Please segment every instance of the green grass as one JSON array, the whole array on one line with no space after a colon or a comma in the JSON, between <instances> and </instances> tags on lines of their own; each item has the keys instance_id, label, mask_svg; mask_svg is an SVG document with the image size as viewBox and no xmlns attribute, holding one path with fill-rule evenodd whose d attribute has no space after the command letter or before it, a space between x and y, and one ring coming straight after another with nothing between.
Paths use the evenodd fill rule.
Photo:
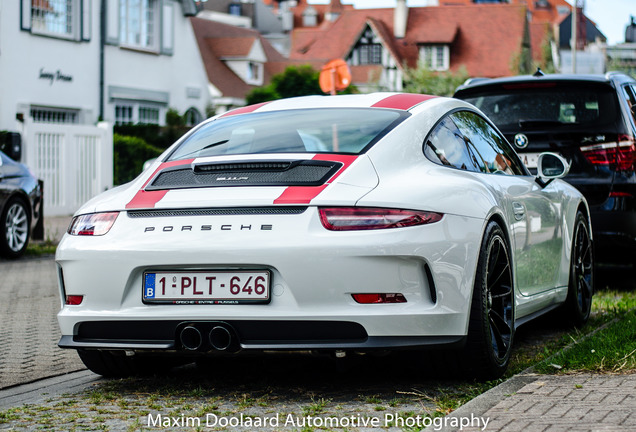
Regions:
<instances>
[{"instance_id":1,"label":"green grass","mask_svg":"<svg viewBox=\"0 0 636 432\"><path fill-rule=\"evenodd\" d=\"M613 373L636 370L636 308L630 311L620 315L605 327L588 337L576 341L567 349L560 352L554 356L536 366L535 370L540 373L567 372L580 371Z\"/></svg>"},{"instance_id":2,"label":"green grass","mask_svg":"<svg viewBox=\"0 0 636 432\"><path fill-rule=\"evenodd\" d=\"M56 251L57 247L57 243L49 239L44 241L30 241L25 252L25 255L30 256L35 256L54 255Z\"/></svg>"}]
</instances>

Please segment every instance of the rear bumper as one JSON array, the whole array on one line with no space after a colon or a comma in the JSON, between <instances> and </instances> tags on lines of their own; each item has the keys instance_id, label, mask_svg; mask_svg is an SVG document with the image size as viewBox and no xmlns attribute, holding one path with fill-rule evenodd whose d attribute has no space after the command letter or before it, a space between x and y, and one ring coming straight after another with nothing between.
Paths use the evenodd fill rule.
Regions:
<instances>
[{"instance_id":1,"label":"rear bumper","mask_svg":"<svg viewBox=\"0 0 636 432\"><path fill-rule=\"evenodd\" d=\"M104 321L79 323L77 336L63 335L58 344L62 348L83 349L134 350L198 353L202 354L221 350L215 348L208 339L208 332L220 325L229 329L232 335L232 347L227 352L248 350L347 350L402 349L441 346L449 348L463 346L465 336L369 336L361 325L353 322L337 321L175 321L118 321L112 322ZM197 349L187 349L180 340L180 333L188 326L196 327L203 335L202 342Z\"/></svg>"}]
</instances>

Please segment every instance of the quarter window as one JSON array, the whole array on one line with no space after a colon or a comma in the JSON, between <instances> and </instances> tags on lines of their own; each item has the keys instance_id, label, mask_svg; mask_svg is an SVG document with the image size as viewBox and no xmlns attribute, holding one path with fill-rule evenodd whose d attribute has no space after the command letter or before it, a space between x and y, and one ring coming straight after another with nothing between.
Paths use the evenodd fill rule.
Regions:
<instances>
[{"instance_id":1,"label":"quarter window","mask_svg":"<svg viewBox=\"0 0 636 432\"><path fill-rule=\"evenodd\" d=\"M526 173L516 154L510 147L506 140L486 121L475 113L467 111L459 111L449 115L442 120L427 139L424 148L425 156L435 163L469 171L514 175L525 175Z\"/></svg>"},{"instance_id":2,"label":"quarter window","mask_svg":"<svg viewBox=\"0 0 636 432\"><path fill-rule=\"evenodd\" d=\"M461 132L450 116L446 116L438 125L428 138L424 149L425 155L432 161L439 164L469 171L478 171L477 165L474 156L470 153L463 136Z\"/></svg>"},{"instance_id":3,"label":"quarter window","mask_svg":"<svg viewBox=\"0 0 636 432\"><path fill-rule=\"evenodd\" d=\"M461 111L450 115L464 137L470 152L477 164L481 172L514 175L524 175L525 171L522 167L515 152L510 147L506 140L487 122L475 113L466 111Z\"/></svg>"}]
</instances>

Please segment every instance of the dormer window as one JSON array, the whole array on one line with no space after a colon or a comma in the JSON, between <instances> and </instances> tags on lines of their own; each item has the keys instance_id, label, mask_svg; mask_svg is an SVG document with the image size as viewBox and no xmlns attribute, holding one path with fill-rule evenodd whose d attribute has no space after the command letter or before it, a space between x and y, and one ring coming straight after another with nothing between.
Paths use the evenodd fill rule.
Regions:
<instances>
[{"instance_id":1,"label":"dormer window","mask_svg":"<svg viewBox=\"0 0 636 432\"><path fill-rule=\"evenodd\" d=\"M432 44L430 45L422 45L420 48L420 61L424 64L427 69L434 71L445 71L449 69L449 45Z\"/></svg>"},{"instance_id":2,"label":"dormer window","mask_svg":"<svg viewBox=\"0 0 636 432\"><path fill-rule=\"evenodd\" d=\"M231 3L228 7L228 11L229 15L237 16L241 16L242 15L241 4L237 3Z\"/></svg>"},{"instance_id":3,"label":"dormer window","mask_svg":"<svg viewBox=\"0 0 636 432\"><path fill-rule=\"evenodd\" d=\"M252 62L250 61L248 65L248 71L247 76L249 84L250 83L256 83L261 82L262 78L262 64L256 62Z\"/></svg>"},{"instance_id":4,"label":"dormer window","mask_svg":"<svg viewBox=\"0 0 636 432\"><path fill-rule=\"evenodd\" d=\"M356 45L350 56L350 62L354 65L371 65L382 64L382 46L379 40L369 26L363 34Z\"/></svg>"}]
</instances>

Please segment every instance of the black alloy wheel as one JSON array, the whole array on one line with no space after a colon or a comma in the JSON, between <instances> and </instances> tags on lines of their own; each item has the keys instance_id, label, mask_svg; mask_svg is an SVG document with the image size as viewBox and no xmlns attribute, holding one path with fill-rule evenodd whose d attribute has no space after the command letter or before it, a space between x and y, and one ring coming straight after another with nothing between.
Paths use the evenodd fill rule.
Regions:
<instances>
[{"instance_id":1,"label":"black alloy wheel","mask_svg":"<svg viewBox=\"0 0 636 432\"><path fill-rule=\"evenodd\" d=\"M579 211L576 216L572 246L568 295L565 304L571 323L577 327L582 327L587 321L589 317L591 309L594 290L593 267L593 247L589 231L589 226L587 220L583 214Z\"/></svg>"},{"instance_id":2,"label":"black alloy wheel","mask_svg":"<svg viewBox=\"0 0 636 432\"><path fill-rule=\"evenodd\" d=\"M467 346L467 370L479 379L494 379L502 376L508 365L512 346L514 331L514 295L512 271L508 244L501 227L495 222L490 222L487 227L480 251L472 299Z\"/></svg>"}]
</instances>

